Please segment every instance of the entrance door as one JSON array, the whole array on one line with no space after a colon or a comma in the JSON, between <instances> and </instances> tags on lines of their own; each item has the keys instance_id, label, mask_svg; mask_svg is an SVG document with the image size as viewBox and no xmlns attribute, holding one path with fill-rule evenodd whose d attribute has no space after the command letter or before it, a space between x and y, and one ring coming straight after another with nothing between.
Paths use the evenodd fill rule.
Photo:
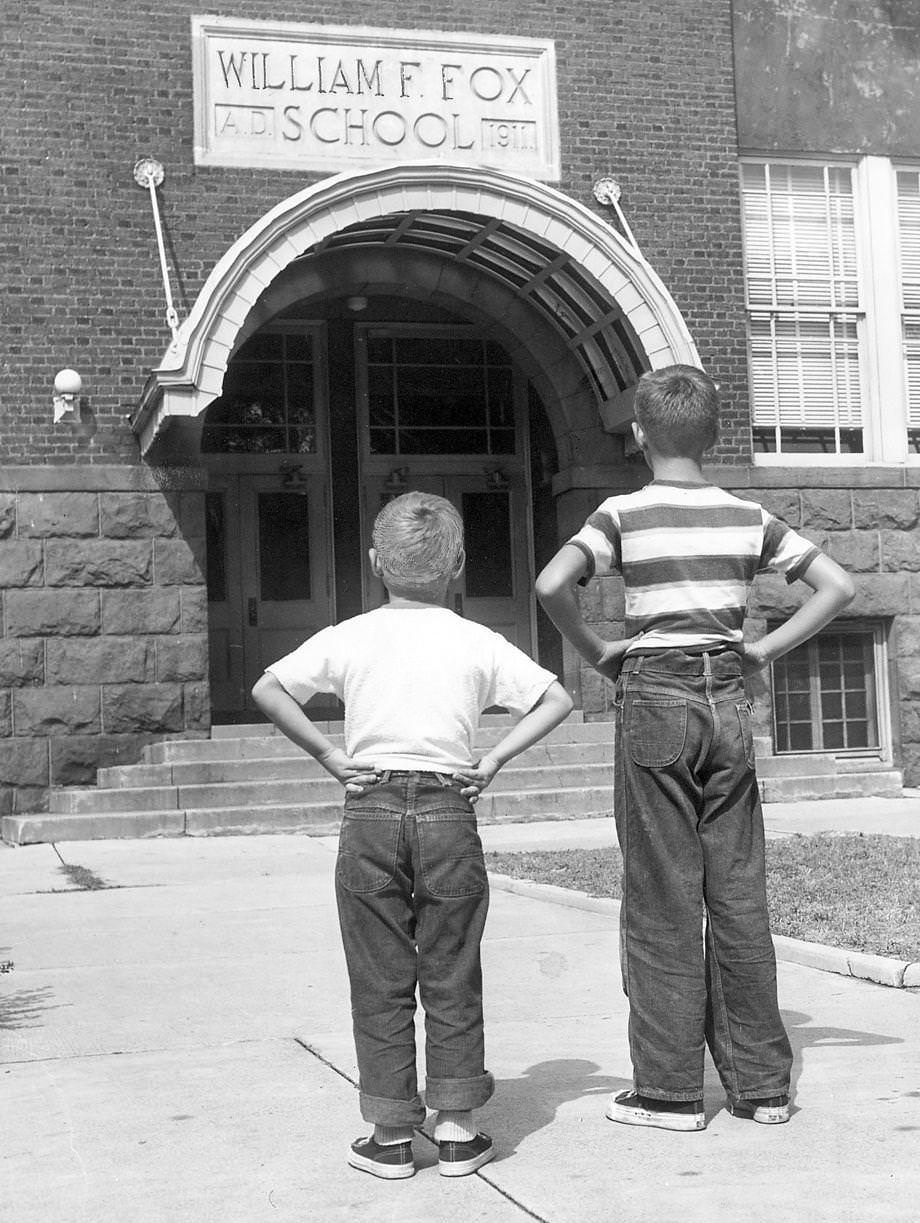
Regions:
<instances>
[{"instance_id":1,"label":"entrance door","mask_svg":"<svg viewBox=\"0 0 920 1223\"><path fill-rule=\"evenodd\" d=\"M413 489L442 495L459 509L465 525L467 565L450 593L451 606L461 614L498 631L527 653L535 652L529 505L526 385L501 347L465 329L417 325L364 328L357 337L357 366L363 500L362 538L369 539L373 520L381 505L399 492ZM386 596L381 582L368 574L365 581L365 607L379 606Z\"/></svg>"},{"instance_id":2,"label":"entrance door","mask_svg":"<svg viewBox=\"0 0 920 1223\"><path fill-rule=\"evenodd\" d=\"M498 632L527 653L532 653L530 547L521 526L523 520L521 508L525 493L521 476L510 479L501 472L499 481L482 475L411 473L411 468L403 478L408 489L431 493L444 497L456 507L464 521L467 559L464 571L449 593L448 603L456 612ZM385 476L365 477L365 538L369 538L375 514L395 492ZM366 586L367 608L382 606L386 596L382 582L369 574Z\"/></svg>"},{"instance_id":3,"label":"entrance door","mask_svg":"<svg viewBox=\"0 0 920 1223\"><path fill-rule=\"evenodd\" d=\"M210 628L212 706L218 718L225 719L254 711L249 690L266 666L297 647L302 641L332 621L331 568L327 538L326 484L318 475L303 480L297 488L286 487L278 474L214 475L208 495L209 624Z\"/></svg>"}]
</instances>

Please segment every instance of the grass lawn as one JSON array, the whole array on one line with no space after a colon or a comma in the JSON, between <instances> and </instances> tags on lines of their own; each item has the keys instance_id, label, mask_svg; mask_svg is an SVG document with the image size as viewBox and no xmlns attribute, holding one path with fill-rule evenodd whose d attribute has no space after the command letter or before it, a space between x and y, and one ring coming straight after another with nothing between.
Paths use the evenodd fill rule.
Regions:
<instances>
[{"instance_id":1,"label":"grass lawn","mask_svg":"<svg viewBox=\"0 0 920 1223\"><path fill-rule=\"evenodd\" d=\"M907 960L920 962L920 838L871 835L809 836L799 835L767 841L767 883L772 927L775 934ZM487 867L494 872L578 890L594 896L620 898L621 859L618 849L574 850L486 854Z\"/></svg>"}]
</instances>

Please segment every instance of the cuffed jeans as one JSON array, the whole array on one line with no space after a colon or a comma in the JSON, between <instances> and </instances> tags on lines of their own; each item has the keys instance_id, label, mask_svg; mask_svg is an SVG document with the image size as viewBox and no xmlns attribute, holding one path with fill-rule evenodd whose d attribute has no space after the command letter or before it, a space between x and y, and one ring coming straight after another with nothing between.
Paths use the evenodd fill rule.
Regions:
<instances>
[{"instance_id":1,"label":"cuffed jeans","mask_svg":"<svg viewBox=\"0 0 920 1223\"><path fill-rule=\"evenodd\" d=\"M702 1099L704 1054L707 1043L726 1092L733 1101L788 1093L792 1055L777 1003L775 956L767 914L763 822L755 771L751 707L745 694L737 653L691 655L675 650L625 659L616 689L615 817L624 864L624 891L621 912L621 959L624 987L629 999L629 1037L636 1092L655 1099L690 1100Z\"/></svg>"},{"instance_id":2,"label":"cuffed jeans","mask_svg":"<svg viewBox=\"0 0 920 1223\"><path fill-rule=\"evenodd\" d=\"M351 989L352 1014L360 1083L360 1107L364 1120L385 1126L420 1125L426 1113L417 1088L415 1031L416 987L426 1016L426 1106L438 1110L469 1110L484 1104L494 1092L494 1079L485 1069L480 948L488 907L488 884L474 810L449 775L387 772L361 795L347 795L336 869L336 898Z\"/></svg>"}]
</instances>

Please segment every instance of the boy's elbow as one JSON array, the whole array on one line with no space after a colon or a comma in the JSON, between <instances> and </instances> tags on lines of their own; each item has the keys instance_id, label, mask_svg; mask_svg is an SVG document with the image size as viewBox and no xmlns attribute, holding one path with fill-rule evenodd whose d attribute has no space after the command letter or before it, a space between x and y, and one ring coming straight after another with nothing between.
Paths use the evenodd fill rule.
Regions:
<instances>
[{"instance_id":1,"label":"boy's elbow","mask_svg":"<svg viewBox=\"0 0 920 1223\"><path fill-rule=\"evenodd\" d=\"M260 708L265 696L266 696L272 685L274 678L266 672L262 674L252 687L251 694L253 699Z\"/></svg>"},{"instance_id":2,"label":"boy's elbow","mask_svg":"<svg viewBox=\"0 0 920 1223\"><path fill-rule=\"evenodd\" d=\"M535 596L542 606L552 602L553 598L558 594L559 590L558 582L554 581L550 575L548 569L544 569L538 576L535 583Z\"/></svg>"}]
</instances>

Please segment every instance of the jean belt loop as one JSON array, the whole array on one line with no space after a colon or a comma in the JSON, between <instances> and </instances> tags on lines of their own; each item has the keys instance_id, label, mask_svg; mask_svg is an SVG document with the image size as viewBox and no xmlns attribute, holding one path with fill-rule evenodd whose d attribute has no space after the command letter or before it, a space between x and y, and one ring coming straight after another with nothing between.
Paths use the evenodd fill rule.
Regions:
<instances>
[{"instance_id":1,"label":"jean belt loop","mask_svg":"<svg viewBox=\"0 0 920 1223\"><path fill-rule=\"evenodd\" d=\"M645 660L645 656L640 654L635 660L635 665L633 669L637 674L642 670Z\"/></svg>"},{"instance_id":2,"label":"jean belt loop","mask_svg":"<svg viewBox=\"0 0 920 1223\"><path fill-rule=\"evenodd\" d=\"M712 678L712 655L708 652L704 652L702 656L704 664L703 674L708 678Z\"/></svg>"},{"instance_id":3,"label":"jean belt loop","mask_svg":"<svg viewBox=\"0 0 920 1223\"><path fill-rule=\"evenodd\" d=\"M386 769L381 771L379 775L379 779L382 784L387 784L390 780L392 774L392 770Z\"/></svg>"}]
</instances>

